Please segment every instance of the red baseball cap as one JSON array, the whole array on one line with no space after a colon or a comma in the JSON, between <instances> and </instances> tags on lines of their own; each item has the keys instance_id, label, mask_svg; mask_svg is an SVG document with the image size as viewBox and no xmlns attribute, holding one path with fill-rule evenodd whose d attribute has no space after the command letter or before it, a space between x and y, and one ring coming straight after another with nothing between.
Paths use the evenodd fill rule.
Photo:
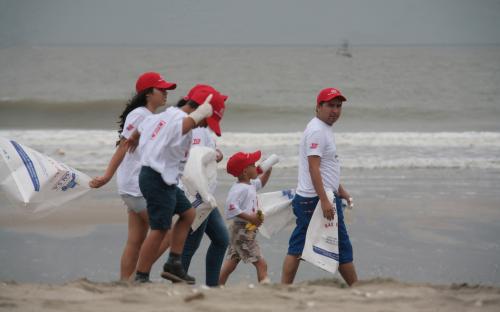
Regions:
<instances>
[{"instance_id":1,"label":"red baseball cap","mask_svg":"<svg viewBox=\"0 0 500 312\"><path fill-rule=\"evenodd\" d=\"M162 76L158 73L154 72L147 72L138 77L136 84L136 92L138 93L147 89L150 88L165 89L170 90L176 88L176 83L168 82L164 80Z\"/></svg>"},{"instance_id":2,"label":"red baseball cap","mask_svg":"<svg viewBox=\"0 0 500 312\"><path fill-rule=\"evenodd\" d=\"M239 152L235 154L230 157L227 163L227 172L232 175L236 177L240 176L244 169L250 165L255 164L261 157L261 151L259 150L253 153L247 153Z\"/></svg>"},{"instance_id":3,"label":"red baseball cap","mask_svg":"<svg viewBox=\"0 0 500 312\"><path fill-rule=\"evenodd\" d=\"M221 132L220 121L222 120L225 108L225 101L227 100L228 96L221 94L216 90L212 87L208 85L202 85L200 84L193 87L184 98L186 100L192 100L200 105L204 102L209 94L213 95L212 99L210 103L212 107L213 111L213 115L206 119L209 127L215 132L217 136L221 136Z\"/></svg>"},{"instance_id":4,"label":"red baseball cap","mask_svg":"<svg viewBox=\"0 0 500 312\"><path fill-rule=\"evenodd\" d=\"M212 101L214 101L218 92L218 91L212 87L208 85L195 85L188 93L184 98L184 100L191 100L195 102L199 105L203 104L209 94L213 94Z\"/></svg>"},{"instance_id":5,"label":"red baseball cap","mask_svg":"<svg viewBox=\"0 0 500 312\"><path fill-rule=\"evenodd\" d=\"M335 88L327 88L320 91L317 97L317 105L321 104L322 102L326 102L331 100L337 97L340 97L342 101L347 101L347 99L341 94L340 90L339 90Z\"/></svg>"},{"instance_id":6,"label":"red baseball cap","mask_svg":"<svg viewBox=\"0 0 500 312\"><path fill-rule=\"evenodd\" d=\"M207 118L207 123L210 128L215 132L217 136L221 136L221 131L220 122L222 119L224 114L225 108L225 101L227 100L228 96L218 93L214 100L214 97L211 102L213 110L213 115Z\"/></svg>"},{"instance_id":7,"label":"red baseball cap","mask_svg":"<svg viewBox=\"0 0 500 312\"><path fill-rule=\"evenodd\" d=\"M216 91L214 88L209 85L203 84L198 84L196 85L190 89L187 95L182 98L187 101L188 100L192 99L193 95L195 92L203 89L207 89L212 91Z\"/></svg>"}]
</instances>

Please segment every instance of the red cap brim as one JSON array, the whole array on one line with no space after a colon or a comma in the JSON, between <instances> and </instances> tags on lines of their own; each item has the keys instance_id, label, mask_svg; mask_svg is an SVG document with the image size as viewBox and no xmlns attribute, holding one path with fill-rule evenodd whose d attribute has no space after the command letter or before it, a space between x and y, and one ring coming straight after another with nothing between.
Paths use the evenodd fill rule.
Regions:
<instances>
[{"instance_id":1,"label":"red cap brim","mask_svg":"<svg viewBox=\"0 0 500 312\"><path fill-rule=\"evenodd\" d=\"M253 164L255 164L261 157L261 151L259 150L253 153L249 153L249 158L248 165Z\"/></svg>"},{"instance_id":2,"label":"red cap brim","mask_svg":"<svg viewBox=\"0 0 500 312\"><path fill-rule=\"evenodd\" d=\"M347 99L341 94L337 94L335 95L334 93L334 95L327 97L326 97L320 102L326 102L331 100L335 98L339 98L343 101L347 101Z\"/></svg>"},{"instance_id":3,"label":"red cap brim","mask_svg":"<svg viewBox=\"0 0 500 312\"><path fill-rule=\"evenodd\" d=\"M154 87L158 89L162 89L171 90L176 89L176 83L169 82L165 81L159 81Z\"/></svg>"},{"instance_id":4,"label":"red cap brim","mask_svg":"<svg viewBox=\"0 0 500 312\"><path fill-rule=\"evenodd\" d=\"M206 120L208 125L214 132L217 136L221 136L221 132L220 121L212 117L208 117Z\"/></svg>"}]
</instances>

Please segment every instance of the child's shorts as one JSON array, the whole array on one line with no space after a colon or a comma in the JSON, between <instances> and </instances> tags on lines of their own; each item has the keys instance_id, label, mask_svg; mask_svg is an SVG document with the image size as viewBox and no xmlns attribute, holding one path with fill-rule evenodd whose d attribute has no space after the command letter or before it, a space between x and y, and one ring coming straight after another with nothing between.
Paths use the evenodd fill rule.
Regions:
<instances>
[{"instance_id":1,"label":"child's shorts","mask_svg":"<svg viewBox=\"0 0 500 312\"><path fill-rule=\"evenodd\" d=\"M161 176L162 175L149 167L143 166L141 169L139 176L139 183L140 189L146 201L150 227L153 230L168 230L171 226L173 214L181 214L191 208L192 206L182 190L176 185L167 185Z\"/></svg>"},{"instance_id":2,"label":"child's shorts","mask_svg":"<svg viewBox=\"0 0 500 312\"><path fill-rule=\"evenodd\" d=\"M315 208L319 201L319 197L303 197L297 194L292 201L293 211L296 217L296 226L290 238L289 242L288 255L298 256L302 254L305 242L307 230ZM349 263L353 261L353 252L351 244L344 221L341 199L337 196L335 196L336 208L338 219L339 264Z\"/></svg>"},{"instance_id":3,"label":"child's shorts","mask_svg":"<svg viewBox=\"0 0 500 312\"><path fill-rule=\"evenodd\" d=\"M227 258L238 261L242 260L245 263L253 263L258 261L261 256L260 249L258 244L256 240L257 231L250 231L245 229L246 223L247 222L235 221L229 226L230 238L230 244L228 250Z\"/></svg>"},{"instance_id":4,"label":"child's shorts","mask_svg":"<svg viewBox=\"0 0 500 312\"><path fill-rule=\"evenodd\" d=\"M134 196L127 194L122 194L119 196L123 199L122 200L126 206L128 211L131 211L136 213L140 213L147 210L146 209L147 205L146 201L143 196Z\"/></svg>"}]
</instances>

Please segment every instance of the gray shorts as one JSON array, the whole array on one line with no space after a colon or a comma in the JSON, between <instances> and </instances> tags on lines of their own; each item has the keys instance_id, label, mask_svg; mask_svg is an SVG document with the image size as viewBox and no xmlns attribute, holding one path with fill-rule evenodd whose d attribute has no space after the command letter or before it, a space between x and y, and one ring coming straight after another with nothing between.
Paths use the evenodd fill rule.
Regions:
<instances>
[{"instance_id":1,"label":"gray shorts","mask_svg":"<svg viewBox=\"0 0 500 312\"><path fill-rule=\"evenodd\" d=\"M128 211L132 211L136 213L139 213L147 210L147 204L145 198L141 196L134 196L127 194L122 194L120 195L128 210Z\"/></svg>"}]
</instances>

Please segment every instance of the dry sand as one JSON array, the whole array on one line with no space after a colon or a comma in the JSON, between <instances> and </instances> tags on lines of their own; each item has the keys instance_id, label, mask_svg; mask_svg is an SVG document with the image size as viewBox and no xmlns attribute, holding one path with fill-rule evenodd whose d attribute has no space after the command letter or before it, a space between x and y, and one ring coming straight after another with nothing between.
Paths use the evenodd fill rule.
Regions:
<instances>
[{"instance_id":1,"label":"dry sand","mask_svg":"<svg viewBox=\"0 0 500 312\"><path fill-rule=\"evenodd\" d=\"M240 285L218 289L211 289L179 285L174 286L166 283L155 283L143 285L135 285L124 283L97 283L82 279L62 285L36 284L18 284L14 282L4 282L0 284L0 311L134 311L179 311L286 311L299 310L322 311L465 311L500 311L500 288L461 285L443 286L435 286L419 284L406 284L389 280L374 280L363 282L353 288L346 288L336 280L322 280L289 286L277 285Z\"/></svg>"}]
</instances>

